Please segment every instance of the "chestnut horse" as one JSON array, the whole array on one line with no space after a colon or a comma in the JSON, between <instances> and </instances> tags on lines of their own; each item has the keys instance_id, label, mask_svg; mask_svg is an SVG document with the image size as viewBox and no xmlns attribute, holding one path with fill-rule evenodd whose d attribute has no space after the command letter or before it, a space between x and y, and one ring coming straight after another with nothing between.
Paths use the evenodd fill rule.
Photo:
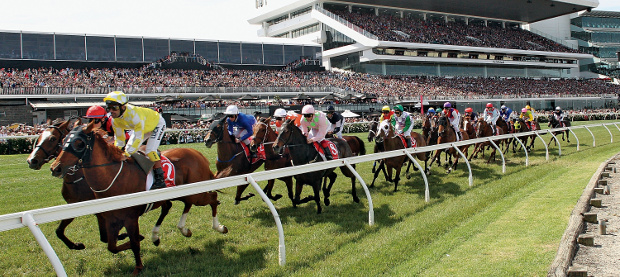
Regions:
<instances>
[{"instance_id":1,"label":"chestnut horse","mask_svg":"<svg viewBox=\"0 0 620 277\"><path fill-rule=\"evenodd\" d=\"M438 120L438 135L437 144L456 142L456 134L452 126L449 122L446 116L442 115ZM428 175L430 168L435 160L439 160L440 155L443 151L447 153L449 157L449 161L443 166L446 168L446 172L449 173L457 168L459 158L459 154L453 147L448 149L442 149L436 150L435 154L431 161L431 163L426 170ZM469 146L470 145L464 145L459 148L462 152L466 152ZM461 131L462 135L462 140L465 140L469 139L467 133ZM456 158L453 164L452 162L452 158Z\"/></svg>"},{"instance_id":2,"label":"chestnut horse","mask_svg":"<svg viewBox=\"0 0 620 277\"><path fill-rule=\"evenodd\" d=\"M82 169L87 184L97 199L136 192L145 191L147 175L132 158L126 159L122 150L113 145L106 142L107 134L102 130L93 130L93 124L87 126L75 128L66 139L63 149L51 166L52 174L57 177L63 177L76 171ZM143 268L140 252L140 239L138 218L150 208L156 208L168 202L167 200L147 205L142 205L109 211L101 213L105 220L108 243L108 250L114 254L131 248L136 264L133 274L138 274ZM201 153L194 149L178 148L161 152L175 165L175 185L180 185L213 179L213 174L209 169L209 162ZM222 233L228 233L227 227L219 224L217 217L217 207L219 203L216 192L206 192L174 199L185 203L185 208L178 227L184 231L185 236L191 236L191 232L184 227L187 214L192 205L204 206L209 204L212 209L212 228ZM122 227L126 228L130 241L117 246L117 236ZM158 233L159 229L153 228L153 234Z\"/></svg>"},{"instance_id":3,"label":"chestnut horse","mask_svg":"<svg viewBox=\"0 0 620 277\"><path fill-rule=\"evenodd\" d=\"M375 118L368 124L369 132L367 138L369 142L375 142L374 149L374 153L378 153L384 151L383 143L376 142L376 138L378 134L378 130L379 122L377 118ZM374 174L373 181L369 187L374 187L374 182L377 178L380 173L383 172L384 177L386 180L390 180L388 177L387 172L385 168L385 164L383 160L378 161L374 160L373 165L371 172ZM380 165L377 169L377 162Z\"/></svg>"},{"instance_id":4,"label":"chestnut horse","mask_svg":"<svg viewBox=\"0 0 620 277\"><path fill-rule=\"evenodd\" d=\"M488 124L483 118L479 118L478 123L478 128L476 134L478 138L488 137L492 137L493 135L492 125ZM487 140L486 142L476 143L474 150L472 154L469 158L470 160L485 147L492 145ZM490 163L491 157L494 161L497 149L493 146L493 150L489 156L487 163ZM497 128L497 135L502 135L504 134L502 129ZM500 140L498 147L501 147L501 143L506 140ZM494 140L495 143L499 140Z\"/></svg>"},{"instance_id":5,"label":"chestnut horse","mask_svg":"<svg viewBox=\"0 0 620 277\"><path fill-rule=\"evenodd\" d=\"M69 120L56 123L43 131L36 141L36 144L27 160L28 164L31 169L38 170L45 164L57 156L62 151L62 142L72 128L81 124L81 120ZM78 170L73 174L68 174L63 177L63 185L61 189L61 194L67 203L73 203L95 199L95 195L88 186L83 176L82 170ZM80 250L85 249L84 243L79 242L75 243L65 236L65 230L69 224L73 223L74 218L61 220L61 221L55 232L57 236L69 249ZM107 236L105 226L105 222L101 214L96 214L101 241L107 244ZM160 226L171 205L165 205L162 209L162 213L155 226ZM118 237L119 241L127 237L126 232ZM159 239L153 242L158 245Z\"/></svg>"},{"instance_id":6,"label":"chestnut horse","mask_svg":"<svg viewBox=\"0 0 620 277\"><path fill-rule=\"evenodd\" d=\"M274 143L273 148L275 152L282 153L286 145L288 148L294 147L290 152L292 160L295 165L300 165L322 161L322 159L313 145L307 143L307 138L302 133L300 129L290 120L286 120L283 124L280 132ZM315 200L317 207L317 213L320 214L322 210L320 203L320 193L322 177L328 177L330 181L329 185L323 184L324 203L327 207L331 204L329 199L331 188L337 177L333 167L329 169L295 175L296 187L294 202L300 204ZM335 138L328 139L335 144L340 158L345 158L353 156L350 147L344 140ZM355 176L346 166L340 167L342 173L347 177L351 179L352 189L352 194L354 202L359 203L359 199L356 192L355 181ZM300 199L304 183L310 185L313 189L314 195Z\"/></svg>"},{"instance_id":7,"label":"chestnut horse","mask_svg":"<svg viewBox=\"0 0 620 277\"><path fill-rule=\"evenodd\" d=\"M237 175L251 173L263 165L264 160L260 160L254 163L251 163L246 156L240 143L236 143L234 137L228 133L227 117L225 116L221 118L214 120L210 126L204 141L206 147L209 148L215 143L217 143L217 156L216 167L219 173L220 172L230 167L230 175ZM245 190L250 185L247 184L238 186L235 198L235 205L254 196L254 194L250 193L243 197L241 196ZM277 200L275 197L271 196L270 199Z\"/></svg>"},{"instance_id":8,"label":"chestnut horse","mask_svg":"<svg viewBox=\"0 0 620 277\"><path fill-rule=\"evenodd\" d=\"M276 132L268 125L272 118L260 118L254 126L253 138L250 144L251 151L256 152L259 146L263 146L265 153L265 159L264 166L265 170L269 170L282 168L292 166L290 154L287 151L282 155L276 153L271 146L277 137ZM286 183L289 198L292 202L294 208L296 205L294 201L293 188L293 180L291 176L290 176L280 178L278 179ZM276 200L280 199L283 195L277 194L273 197L272 191L275 181L276 180L270 179L264 189L265 194L271 199Z\"/></svg>"}]
</instances>

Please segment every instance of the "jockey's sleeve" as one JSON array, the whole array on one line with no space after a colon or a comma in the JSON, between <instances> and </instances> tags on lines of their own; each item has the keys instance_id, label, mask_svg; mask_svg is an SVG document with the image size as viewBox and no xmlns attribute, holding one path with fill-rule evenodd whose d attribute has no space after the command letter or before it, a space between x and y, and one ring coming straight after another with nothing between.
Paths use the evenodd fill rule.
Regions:
<instances>
[{"instance_id":1,"label":"jockey's sleeve","mask_svg":"<svg viewBox=\"0 0 620 277\"><path fill-rule=\"evenodd\" d=\"M307 136L309 132L308 130L309 122L304 118L300 120L300 124L301 130L303 135Z\"/></svg>"},{"instance_id":2,"label":"jockey's sleeve","mask_svg":"<svg viewBox=\"0 0 620 277\"><path fill-rule=\"evenodd\" d=\"M125 146L126 138L124 128L118 124L116 123L120 121L119 120L115 120L113 123L114 134L115 140L115 146L121 148Z\"/></svg>"},{"instance_id":3,"label":"jockey's sleeve","mask_svg":"<svg viewBox=\"0 0 620 277\"><path fill-rule=\"evenodd\" d=\"M142 122L140 122L135 125L134 129L134 133L129 139L126 146L125 151L130 154L132 154L136 152L144 140L144 126ZM122 137L124 138L124 133Z\"/></svg>"},{"instance_id":4,"label":"jockey's sleeve","mask_svg":"<svg viewBox=\"0 0 620 277\"><path fill-rule=\"evenodd\" d=\"M410 116L406 116L405 123L405 127L404 125L403 131L409 130L412 124L411 118Z\"/></svg>"},{"instance_id":5,"label":"jockey's sleeve","mask_svg":"<svg viewBox=\"0 0 620 277\"><path fill-rule=\"evenodd\" d=\"M317 132L312 139L313 141L318 142L325 139L325 136L327 132L329 125L327 118L325 115L321 114L317 123Z\"/></svg>"},{"instance_id":6,"label":"jockey's sleeve","mask_svg":"<svg viewBox=\"0 0 620 277\"><path fill-rule=\"evenodd\" d=\"M240 119L239 125L247 131L245 135L240 138L241 142L242 141L252 136L253 134L253 125L251 121L253 121L253 117L247 116L241 118L242 115L240 114L239 120Z\"/></svg>"}]
</instances>

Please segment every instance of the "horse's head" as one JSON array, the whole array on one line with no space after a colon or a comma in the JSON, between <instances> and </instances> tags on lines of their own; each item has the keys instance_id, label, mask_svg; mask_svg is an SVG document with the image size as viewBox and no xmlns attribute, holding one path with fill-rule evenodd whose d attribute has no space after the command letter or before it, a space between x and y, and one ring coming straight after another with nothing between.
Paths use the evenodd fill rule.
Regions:
<instances>
[{"instance_id":1,"label":"horse's head","mask_svg":"<svg viewBox=\"0 0 620 277\"><path fill-rule=\"evenodd\" d=\"M486 131L487 127L489 127L486 121L481 117L482 118L478 118L477 125L476 136L479 138L481 138L485 136L484 134Z\"/></svg>"},{"instance_id":2,"label":"horse's head","mask_svg":"<svg viewBox=\"0 0 620 277\"><path fill-rule=\"evenodd\" d=\"M213 144L223 140L224 131L224 126L226 122L227 117L224 116L224 117L214 120L209 127L206 135L205 136L204 142L206 147L210 148Z\"/></svg>"},{"instance_id":3,"label":"horse's head","mask_svg":"<svg viewBox=\"0 0 620 277\"><path fill-rule=\"evenodd\" d=\"M378 143L382 143L384 142L386 138L394 136L394 131L391 124L388 120L383 120L385 121L380 122L377 128L377 133L375 138L375 142Z\"/></svg>"},{"instance_id":4,"label":"horse's head","mask_svg":"<svg viewBox=\"0 0 620 277\"><path fill-rule=\"evenodd\" d=\"M550 116L549 114L548 121L548 127L550 127L555 128L558 124L559 126L559 123L554 115L555 114L551 114Z\"/></svg>"},{"instance_id":5,"label":"horse's head","mask_svg":"<svg viewBox=\"0 0 620 277\"><path fill-rule=\"evenodd\" d=\"M287 119L282 125L281 130L273 144L273 149L276 153L283 154L284 146L291 145L302 144L306 144L306 140L305 136L301 132L301 131L294 123L293 119Z\"/></svg>"},{"instance_id":6,"label":"horse's head","mask_svg":"<svg viewBox=\"0 0 620 277\"><path fill-rule=\"evenodd\" d=\"M44 164L48 162L59 154L62 149L62 141L71 130L72 126L70 119L53 125L44 130L44 132L37 138L36 143L27 161L31 169L39 170L42 166ZM76 125L81 123L81 119L75 122Z\"/></svg>"},{"instance_id":7,"label":"horse's head","mask_svg":"<svg viewBox=\"0 0 620 277\"><path fill-rule=\"evenodd\" d=\"M368 123L369 132L367 138L369 142L372 142L377 136L378 127L379 123L376 119Z\"/></svg>"},{"instance_id":8,"label":"horse's head","mask_svg":"<svg viewBox=\"0 0 620 277\"><path fill-rule=\"evenodd\" d=\"M438 136L441 137L445 135L445 132L448 126L448 121L447 117L442 115L437 121L437 125L436 125Z\"/></svg>"},{"instance_id":9,"label":"horse's head","mask_svg":"<svg viewBox=\"0 0 620 277\"><path fill-rule=\"evenodd\" d=\"M270 120L271 122L271 117L267 118L260 118L254 126L253 130L254 132L252 138L253 136L253 138L250 143L250 150L254 152L258 151L258 146L262 144L266 141L268 133L271 131L273 131L269 125Z\"/></svg>"},{"instance_id":10,"label":"horse's head","mask_svg":"<svg viewBox=\"0 0 620 277\"><path fill-rule=\"evenodd\" d=\"M64 140L62 150L56 159L51 165L50 168L53 176L62 178L67 174L72 174L79 169L84 161L90 161L94 144L93 124L91 123L85 127L81 126L75 127Z\"/></svg>"}]
</instances>

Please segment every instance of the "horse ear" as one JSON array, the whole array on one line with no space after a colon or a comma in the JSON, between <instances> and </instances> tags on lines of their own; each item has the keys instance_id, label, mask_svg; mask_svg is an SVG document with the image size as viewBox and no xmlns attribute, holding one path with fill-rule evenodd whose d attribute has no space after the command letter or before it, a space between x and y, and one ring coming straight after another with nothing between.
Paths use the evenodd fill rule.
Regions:
<instances>
[{"instance_id":1,"label":"horse ear","mask_svg":"<svg viewBox=\"0 0 620 277\"><path fill-rule=\"evenodd\" d=\"M91 133L93 131L94 127L94 121L90 122L89 122L84 130L85 133Z\"/></svg>"},{"instance_id":2,"label":"horse ear","mask_svg":"<svg viewBox=\"0 0 620 277\"><path fill-rule=\"evenodd\" d=\"M73 127L71 128L74 128L78 126L82 125L82 121L81 118L78 117L73 124Z\"/></svg>"}]
</instances>

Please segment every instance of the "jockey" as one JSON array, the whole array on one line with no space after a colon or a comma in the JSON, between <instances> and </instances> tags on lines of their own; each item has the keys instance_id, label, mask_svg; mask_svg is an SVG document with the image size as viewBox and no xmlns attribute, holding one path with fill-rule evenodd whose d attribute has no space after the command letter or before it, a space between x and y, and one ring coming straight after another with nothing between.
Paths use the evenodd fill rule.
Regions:
<instances>
[{"instance_id":1,"label":"jockey","mask_svg":"<svg viewBox=\"0 0 620 277\"><path fill-rule=\"evenodd\" d=\"M300 123L302 118L302 115L298 114L293 111L288 112L282 108L279 108L274 111L275 126L276 126L275 130L278 135L282 128L282 124L283 124L285 120L292 120L294 125L298 127L300 127Z\"/></svg>"},{"instance_id":2,"label":"jockey","mask_svg":"<svg viewBox=\"0 0 620 277\"><path fill-rule=\"evenodd\" d=\"M327 159L331 158L331 151L327 148L329 147L328 140L324 139L330 124L327 118L326 114L320 111L316 111L312 105L306 105L302 108L302 112L303 118L300 124L302 133L307 136L307 143L312 144L315 142L319 143L327 151L324 151Z\"/></svg>"},{"instance_id":3,"label":"jockey","mask_svg":"<svg viewBox=\"0 0 620 277\"><path fill-rule=\"evenodd\" d=\"M383 122L381 121L388 119L386 120L391 120L392 116L394 115L394 111L391 110L389 106L384 106L382 109L382 114L381 114L379 122Z\"/></svg>"},{"instance_id":4,"label":"jockey","mask_svg":"<svg viewBox=\"0 0 620 277\"><path fill-rule=\"evenodd\" d=\"M565 118L565 116L563 112L559 106L558 105L555 109L555 112L554 110L553 115L558 122L560 123L560 127L565 127L565 122L564 124Z\"/></svg>"},{"instance_id":5,"label":"jockey","mask_svg":"<svg viewBox=\"0 0 620 277\"><path fill-rule=\"evenodd\" d=\"M327 112L327 117L330 124L328 131L329 132L327 133L332 132L335 137L342 139L342 132L344 120L343 116L336 112L333 106L329 106Z\"/></svg>"},{"instance_id":6,"label":"jockey","mask_svg":"<svg viewBox=\"0 0 620 277\"><path fill-rule=\"evenodd\" d=\"M534 119L535 115L535 111L528 103L525 108L527 109L532 117L532 122Z\"/></svg>"},{"instance_id":7,"label":"jockey","mask_svg":"<svg viewBox=\"0 0 620 277\"><path fill-rule=\"evenodd\" d=\"M166 125L164 118L157 112L149 108L137 107L128 103L128 98L122 91L112 91L103 99L106 104L106 109L114 119L113 125L115 136L115 145L120 148L125 147L124 153L127 157L136 152L145 139L147 138L146 148L145 152L148 159L154 163L153 167L154 181L151 189L165 188L163 172L160 159L157 150L163 136ZM126 144L125 130L133 130L133 135L132 133Z\"/></svg>"},{"instance_id":8,"label":"jockey","mask_svg":"<svg viewBox=\"0 0 620 277\"><path fill-rule=\"evenodd\" d=\"M251 144L249 139L253 133L253 126L256 122L255 117L239 112L237 105L229 105L226 109L224 113L227 117L228 129L228 133L234 136L236 144L242 142L246 145Z\"/></svg>"},{"instance_id":9,"label":"jockey","mask_svg":"<svg viewBox=\"0 0 620 277\"><path fill-rule=\"evenodd\" d=\"M472 108L470 107L469 107L465 109L465 116L468 116L474 125L478 118L478 114L474 112Z\"/></svg>"},{"instance_id":10,"label":"jockey","mask_svg":"<svg viewBox=\"0 0 620 277\"><path fill-rule=\"evenodd\" d=\"M491 125L493 131L493 135L497 135L497 130L496 123L500 116L500 114L498 110L494 108L493 104L491 103L486 103L486 108L484 112L484 120L490 125Z\"/></svg>"},{"instance_id":11,"label":"jockey","mask_svg":"<svg viewBox=\"0 0 620 277\"><path fill-rule=\"evenodd\" d=\"M519 118L524 120L529 130L533 130L532 129L531 123L534 119L530 111L526 108L521 109L521 115L520 113Z\"/></svg>"},{"instance_id":12,"label":"jockey","mask_svg":"<svg viewBox=\"0 0 620 277\"><path fill-rule=\"evenodd\" d=\"M449 102L445 102L444 105L443 114L447 117L455 132L456 136L456 141L460 141L462 137L462 135L460 132L459 126L460 120L460 116L459 111L451 107L451 103Z\"/></svg>"},{"instance_id":13,"label":"jockey","mask_svg":"<svg viewBox=\"0 0 620 277\"><path fill-rule=\"evenodd\" d=\"M505 120L503 121L509 122L511 115L513 111L509 108L504 105L502 105L501 107L500 116Z\"/></svg>"},{"instance_id":14,"label":"jockey","mask_svg":"<svg viewBox=\"0 0 620 277\"><path fill-rule=\"evenodd\" d=\"M432 117L436 115L434 108L433 109L432 107L428 109L427 112L427 117Z\"/></svg>"},{"instance_id":15,"label":"jockey","mask_svg":"<svg viewBox=\"0 0 620 277\"><path fill-rule=\"evenodd\" d=\"M99 128L107 132L110 137L114 135L113 123L113 119L109 113L107 113L103 107L98 105L94 105L87 110L86 115L82 118L89 119L89 123L94 121L95 128Z\"/></svg>"},{"instance_id":16,"label":"jockey","mask_svg":"<svg viewBox=\"0 0 620 277\"><path fill-rule=\"evenodd\" d=\"M394 114L391 118L391 124L394 128L397 134L402 134L406 139L407 144L406 147L411 147L411 132L413 128L413 123L410 114L404 110L402 105L397 105L393 107Z\"/></svg>"}]
</instances>

